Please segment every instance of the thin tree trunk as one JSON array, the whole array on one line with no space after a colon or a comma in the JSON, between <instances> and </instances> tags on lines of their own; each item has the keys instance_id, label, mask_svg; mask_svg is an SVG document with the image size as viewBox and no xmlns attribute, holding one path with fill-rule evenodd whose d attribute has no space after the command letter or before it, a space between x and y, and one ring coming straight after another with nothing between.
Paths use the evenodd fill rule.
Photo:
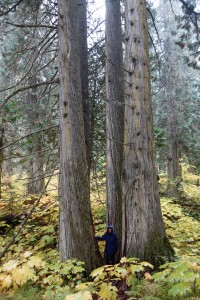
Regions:
<instances>
[{"instance_id":1,"label":"thin tree trunk","mask_svg":"<svg viewBox=\"0 0 200 300\"><path fill-rule=\"evenodd\" d=\"M82 105L79 47L78 42L77 1L59 0L59 65L60 87L60 100L59 104L60 108L60 167L61 175L60 180L61 190L60 207L59 244L59 248L62 261L75 257L85 262L87 273L99 265L98 246L95 238L90 203L89 179L87 167L84 132L83 112Z\"/></svg>"},{"instance_id":2,"label":"thin tree trunk","mask_svg":"<svg viewBox=\"0 0 200 300\"><path fill-rule=\"evenodd\" d=\"M150 261L155 264L159 264L163 255L171 253L171 249L167 242L161 210L157 182L157 178L154 165L152 117L151 89L150 84L149 61L148 38L148 34L146 8L146 0L127 0L125 9L126 23L126 66L125 64L126 74L125 107L125 120L124 161L122 177L123 193L123 202L122 245L123 255L136 257Z\"/></svg>"},{"instance_id":3,"label":"thin tree trunk","mask_svg":"<svg viewBox=\"0 0 200 300\"><path fill-rule=\"evenodd\" d=\"M42 144L41 137L40 135L35 137L33 146L28 150L30 155L30 157L28 169L28 174L29 178L28 180L27 189L29 194L39 194L43 191L45 183L44 176L43 166L44 164L44 155L42 152Z\"/></svg>"},{"instance_id":4,"label":"thin tree trunk","mask_svg":"<svg viewBox=\"0 0 200 300\"><path fill-rule=\"evenodd\" d=\"M175 100L173 98L169 97L167 100L167 126L168 140L167 159L168 177L169 181L167 190L168 192L168 196L171 197L179 198L179 193L178 189L181 178L180 153L178 142L177 131L177 121Z\"/></svg>"},{"instance_id":5,"label":"thin tree trunk","mask_svg":"<svg viewBox=\"0 0 200 300\"><path fill-rule=\"evenodd\" d=\"M44 158L42 152L41 153L42 147L42 141L40 133L39 135L35 135L31 143L31 145L28 149L30 156L27 172L29 177L29 181L27 184L27 189L28 193L33 194L39 194L43 191L45 183L44 180L44 171L43 173ZM27 119L28 127L30 128L34 128L39 117L40 117L38 105L37 100L37 92L38 92L37 88L32 88L29 92L27 96L26 102L27 108L26 115L27 113ZM35 68L33 68L32 77L29 78L29 82L31 86L37 83L37 78L34 73L35 73ZM34 154L32 156L32 153L36 153ZM37 62L33 62L33 64L35 63Z\"/></svg>"},{"instance_id":6,"label":"thin tree trunk","mask_svg":"<svg viewBox=\"0 0 200 300\"><path fill-rule=\"evenodd\" d=\"M89 173L91 168L92 152L91 142L90 125L90 120L89 103L88 82L88 58L87 51L88 53L87 38L87 2L84 0L79 0L78 5L79 38L80 59L81 81L81 88L82 94L83 108L84 130L85 135L86 151L86 156L88 167L88 171Z\"/></svg>"},{"instance_id":7,"label":"thin tree trunk","mask_svg":"<svg viewBox=\"0 0 200 300\"><path fill-rule=\"evenodd\" d=\"M106 133L107 137L106 142L106 173L107 207L107 223L113 225L119 239L121 241L122 208L121 172L123 157L124 122L124 96L123 73L122 37L121 19L120 4L120 0L115 1L111 0L107 0L106 3L106 75L106 95L107 99L106 104Z\"/></svg>"},{"instance_id":8,"label":"thin tree trunk","mask_svg":"<svg viewBox=\"0 0 200 300\"><path fill-rule=\"evenodd\" d=\"M1 150L0 151L0 198L1 200L2 186L2 172L4 157L3 149ZM4 130L3 117L0 117L0 149L3 145L4 135Z\"/></svg>"},{"instance_id":9,"label":"thin tree trunk","mask_svg":"<svg viewBox=\"0 0 200 300\"><path fill-rule=\"evenodd\" d=\"M166 92L167 112L167 134L168 136L167 141L168 145L167 150L167 164L168 180L167 193L169 197L179 198L179 193L178 189L181 178L181 169L180 160L181 156L180 149L178 141L178 130L177 123L178 119L177 112L178 114L177 105L177 100L175 97L176 83L173 81L176 77L176 56L174 48L172 42L168 36L164 42L165 59L164 74L164 78L165 86L167 90ZM164 16L164 22L165 26L169 25L171 20L170 15L166 15L168 16ZM169 5L165 3L165 7L169 7Z\"/></svg>"}]
</instances>

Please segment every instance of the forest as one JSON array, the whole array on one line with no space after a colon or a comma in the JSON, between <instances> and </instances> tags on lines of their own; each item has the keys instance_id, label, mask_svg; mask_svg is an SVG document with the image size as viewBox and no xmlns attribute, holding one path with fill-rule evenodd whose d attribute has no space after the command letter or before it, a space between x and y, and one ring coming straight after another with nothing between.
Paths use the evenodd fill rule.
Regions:
<instances>
[{"instance_id":1,"label":"forest","mask_svg":"<svg viewBox=\"0 0 200 300\"><path fill-rule=\"evenodd\" d=\"M0 5L0 300L145 300L200 300L200 105L200 1L193 0L1 0ZM117 239L117 246L112 259L108 260L108 240L104 240L106 235Z\"/></svg>"}]
</instances>

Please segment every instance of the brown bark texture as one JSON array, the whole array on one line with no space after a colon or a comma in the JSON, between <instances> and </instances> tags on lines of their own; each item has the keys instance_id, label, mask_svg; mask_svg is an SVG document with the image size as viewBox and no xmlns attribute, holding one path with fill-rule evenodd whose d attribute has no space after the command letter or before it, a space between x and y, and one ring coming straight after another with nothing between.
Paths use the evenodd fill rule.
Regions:
<instances>
[{"instance_id":1,"label":"brown bark texture","mask_svg":"<svg viewBox=\"0 0 200 300\"><path fill-rule=\"evenodd\" d=\"M2 177L3 173L2 175L3 171L2 173L3 166L4 156L3 150L0 150L0 199L1 199L2 183L2 179L3 175ZM4 139L4 130L3 117L0 116L0 149L3 145Z\"/></svg>"},{"instance_id":2,"label":"brown bark texture","mask_svg":"<svg viewBox=\"0 0 200 300\"><path fill-rule=\"evenodd\" d=\"M44 157L42 151L42 141L41 134L32 136L32 144L28 149L28 153L30 156L27 169L28 177L29 177L27 185L27 192L30 194L40 194L43 190L45 185L44 178L44 173L43 169L44 163ZM34 128L37 124L38 119L41 117L41 113L39 113L38 100L38 89L39 88L35 87L30 89L26 97L26 113L28 130ZM36 75L37 60L32 62L33 66L33 69L30 75L29 82L30 86L34 85L38 83L38 79ZM34 55L37 56L37 54Z\"/></svg>"},{"instance_id":3,"label":"brown bark texture","mask_svg":"<svg viewBox=\"0 0 200 300\"><path fill-rule=\"evenodd\" d=\"M83 105L83 109L84 131L85 135L86 151L86 156L88 168L88 172L89 174L91 168L92 152L91 140L90 125L90 117L89 104L88 81L88 59L87 30L87 2L84 0L79 0L78 5L78 16L79 38L80 60L81 82L82 99Z\"/></svg>"},{"instance_id":4,"label":"brown bark texture","mask_svg":"<svg viewBox=\"0 0 200 300\"><path fill-rule=\"evenodd\" d=\"M173 78L176 78L176 58L173 50L173 46L172 42L168 36L164 42L164 47L165 55L164 78L165 86L167 90L166 100L167 106L167 162L168 180L169 180L167 189L167 193L169 197L179 198L179 194L178 188L180 183L181 177L181 172L180 157L181 159L180 147L178 141L178 116L177 103L178 99L176 99L175 93L176 87L176 83ZM169 24L170 20L170 16L165 16L165 25Z\"/></svg>"},{"instance_id":5,"label":"brown bark texture","mask_svg":"<svg viewBox=\"0 0 200 300\"><path fill-rule=\"evenodd\" d=\"M94 236L94 229L93 227L89 193L89 178L87 168L85 144L81 88L80 63L78 37L78 22L77 1L59 0L59 66L60 88L60 164L60 184L61 190L59 222L59 249L62 261L75 257L85 262L87 273L99 265L98 246Z\"/></svg>"},{"instance_id":6,"label":"brown bark texture","mask_svg":"<svg viewBox=\"0 0 200 300\"><path fill-rule=\"evenodd\" d=\"M179 198L179 193L178 189L180 182L181 179L180 152L178 141L177 130L177 121L175 99L174 99L170 97L167 100L167 133L168 137L167 160L168 178L169 180L167 190L168 188L168 196L170 197L174 197Z\"/></svg>"},{"instance_id":7,"label":"brown bark texture","mask_svg":"<svg viewBox=\"0 0 200 300\"><path fill-rule=\"evenodd\" d=\"M106 176L107 204L107 224L112 224L119 239L121 242L122 203L121 178L121 172L123 156L124 121L124 95L123 72L122 38L120 0L115 1L109 0L106 3L106 71L106 95L107 99L106 104Z\"/></svg>"},{"instance_id":8,"label":"brown bark texture","mask_svg":"<svg viewBox=\"0 0 200 300\"><path fill-rule=\"evenodd\" d=\"M125 69L126 73L125 86L125 124L124 153L124 161L122 174L123 210L122 237L122 255L137 257L143 260L147 260L156 263L156 259L163 255L165 251L165 233L160 204L156 175L154 164L153 144L152 113L150 78L149 65L148 34L146 4L146 0L127 0L125 11L126 22Z\"/></svg>"}]
</instances>

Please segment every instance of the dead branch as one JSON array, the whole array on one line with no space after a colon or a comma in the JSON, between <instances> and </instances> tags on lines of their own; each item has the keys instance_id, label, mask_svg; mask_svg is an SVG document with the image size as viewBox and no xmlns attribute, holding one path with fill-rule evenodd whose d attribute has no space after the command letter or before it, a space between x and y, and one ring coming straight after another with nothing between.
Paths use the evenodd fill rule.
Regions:
<instances>
[{"instance_id":1,"label":"dead branch","mask_svg":"<svg viewBox=\"0 0 200 300\"><path fill-rule=\"evenodd\" d=\"M59 83L59 79L57 77L57 79L50 81L41 82L36 84L27 86L20 88L15 91L10 95L6 98L5 98L3 102L0 106L0 108L1 110L4 106L12 97L21 92L27 90L31 88L34 88L44 85Z\"/></svg>"},{"instance_id":2,"label":"dead branch","mask_svg":"<svg viewBox=\"0 0 200 300\"><path fill-rule=\"evenodd\" d=\"M42 128L44 129L37 130L26 135L21 137L21 138L18 139L12 142L1 147L0 150L4 149L11 146L12 145L13 145L22 140L32 135L45 131L58 127L58 125L53 125L55 126L51 126L47 128Z\"/></svg>"}]
</instances>

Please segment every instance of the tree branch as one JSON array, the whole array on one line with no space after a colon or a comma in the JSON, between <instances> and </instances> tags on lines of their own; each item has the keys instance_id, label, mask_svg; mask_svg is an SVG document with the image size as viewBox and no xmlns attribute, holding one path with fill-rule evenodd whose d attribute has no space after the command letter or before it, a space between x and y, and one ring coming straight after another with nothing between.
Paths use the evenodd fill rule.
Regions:
<instances>
[{"instance_id":1,"label":"tree branch","mask_svg":"<svg viewBox=\"0 0 200 300\"><path fill-rule=\"evenodd\" d=\"M158 30L157 29L154 18L150 9L147 7L147 10L151 17L153 24L154 27L159 40L161 43L161 41Z\"/></svg>"},{"instance_id":2,"label":"tree branch","mask_svg":"<svg viewBox=\"0 0 200 300\"><path fill-rule=\"evenodd\" d=\"M8 144L1 147L0 150L4 149L24 139L30 136L41 132L46 131L50 129L52 129L58 127L58 125L53 125L55 126L51 126L47 128L42 128L44 129L37 130L26 135L21 137L21 138L18 139Z\"/></svg>"},{"instance_id":3,"label":"tree branch","mask_svg":"<svg viewBox=\"0 0 200 300\"><path fill-rule=\"evenodd\" d=\"M28 89L33 88L34 88L44 85L59 83L59 79L57 77L57 79L49 81L41 82L33 85L27 86L20 88L15 91L10 95L6 98L5 98L3 102L0 106L0 111L10 99L17 94Z\"/></svg>"},{"instance_id":4,"label":"tree branch","mask_svg":"<svg viewBox=\"0 0 200 300\"><path fill-rule=\"evenodd\" d=\"M34 24L17 24L9 22L7 22L5 23L16 27L25 28L44 28L57 29L57 26L54 26L43 24L38 25Z\"/></svg>"},{"instance_id":5,"label":"tree branch","mask_svg":"<svg viewBox=\"0 0 200 300\"><path fill-rule=\"evenodd\" d=\"M4 12L1 11L0 16L0 17L6 15L10 12L16 9L16 7L24 0L19 0L18 2L6 11Z\"/></svg>"},{"instance_id":6,"label":"tree branch","mask_svg":"<svg viewBox=\"0 0 200 300\"><path fill-rule=\"evenodd\" d=\"M196 16L200 16L200 13L199 13L194 10L194 6L189 6L188 3L187 3L183 0L179 0L184 6L189 14L194 14Z\"/></svg>"}]
</instances>

